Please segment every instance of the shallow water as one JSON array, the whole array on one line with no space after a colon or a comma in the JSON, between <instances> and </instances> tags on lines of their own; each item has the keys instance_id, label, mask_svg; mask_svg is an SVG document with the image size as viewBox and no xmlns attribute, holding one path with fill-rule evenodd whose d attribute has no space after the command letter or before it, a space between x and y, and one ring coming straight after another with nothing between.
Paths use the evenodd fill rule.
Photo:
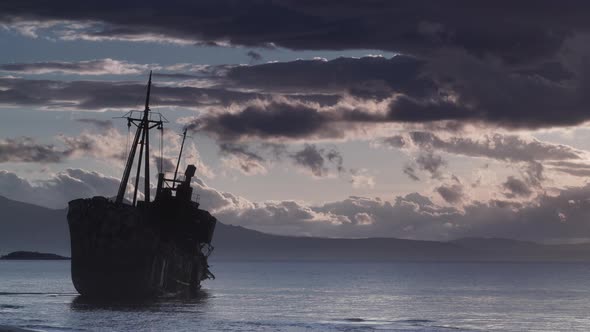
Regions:
<instances>
[{"instance_id":1,"label":"shallow water","mask_svg":"<svg viewBox=\"0 0 590 332\"><path fill-rule=\"evenodd\" d=\"M201 297L188 301L164 299L148 303L94 303L78 297L70 281L68 261L0 261L0 324L42 331L372 331L456 331L489 330L590 331L590 264L580 263L331 263L276 262L213 262L212 269L218 279L205 281Z\"/></svg>"}]
</instances>

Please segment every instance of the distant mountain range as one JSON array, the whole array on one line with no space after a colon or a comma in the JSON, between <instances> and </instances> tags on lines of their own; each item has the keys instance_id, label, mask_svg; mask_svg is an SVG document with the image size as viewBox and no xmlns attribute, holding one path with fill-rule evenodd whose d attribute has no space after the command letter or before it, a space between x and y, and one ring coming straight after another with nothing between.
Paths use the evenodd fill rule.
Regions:
<instances>
[{"instance_id":1,"label":"distant mountain range","mask_svg":"<svg viewBox=\"0 0 590 332\"><path fill-rule=\"evenodd\" d=\"M271 260L340 261L590 261L590 244L548 245L531 242L503 239L468 238L447 242L408 240L391 238L341 239L283 236L271 235L237 226L226 225L218 221L213 242L215 249L210 261L223 260ZM70 256L69 239L66 218L67 209L51 209L8 199L0 195L0 254L6 254L12 251L33 251L54 253L66 256Z\"/></svg>"}]
</instances>

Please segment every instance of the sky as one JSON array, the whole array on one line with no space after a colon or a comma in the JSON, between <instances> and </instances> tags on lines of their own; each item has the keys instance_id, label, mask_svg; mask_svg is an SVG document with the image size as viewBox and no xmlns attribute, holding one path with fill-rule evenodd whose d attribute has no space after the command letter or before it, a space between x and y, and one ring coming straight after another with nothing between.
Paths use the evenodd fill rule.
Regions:
<instances>
[{"instance_id":1,"label":"sky","mask_svg":"<svg viewBox=\"0 0 590 332\"><path fill-rule=\"evenodd\" d=\"M466 237L499 237L553 243L590 242L590 125L590 27L587 1L519 1L333 1L103 1L99 2L6 0L0 5L0 195L52 208L65 208L69 200L81 197L115 196L122 173L130 136L123 115L131 110L142 110L149 71L154 71L151 109L168 119L163 133L152 132L152 171L161 165L166 173L173 172L184 127L189 135L181 163L197 165L197 177L193 183L202 207L209 210L222 222L276 234L349 238L380 237L432 240L448 240Z\"/></svg>"}]
</instances>

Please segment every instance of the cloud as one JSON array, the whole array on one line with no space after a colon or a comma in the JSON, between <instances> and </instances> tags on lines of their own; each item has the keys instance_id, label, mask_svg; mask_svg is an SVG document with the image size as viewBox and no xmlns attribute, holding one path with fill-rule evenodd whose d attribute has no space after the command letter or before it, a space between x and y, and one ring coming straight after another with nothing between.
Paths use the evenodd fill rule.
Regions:
<instances>
[{"instance_id":1,"label":"cloud","mask_svg":"<svg viewBox=\"0 0 590 332\"><path fill-rule=\"evenodd\" d=\"M522 180L516 178L512 176L509 176L506 181L502 184L503 188L507 190L506 197L510 198L519 197L528 197L534 192L529 187L529 185Z\"/></svg>"},{"instance_id":2,"label":"cloud","mask_svg":"<svg viewBox=\"0 0 590 332\"><path fill-rule=\"evenodd\" d=\"M416 173L416 172L415 168L411 165L407 165L409 164L405 165L403 169L403 173L407 175L411 179L415 181L420 181L420 179Z\"/></svg>"},{"instance_id":3,"label":"cloud","mask_svg":"<svg viewBox=\"0 0 590 332\"><path fill-rule=\"evenodd\" d=\"M169 173L175 170L176 169L176 165L175 161L171 158L156 156L157 157L153 157L153 162L155 163L159 173Z\"/></svg>"},{"instance_id":4,"label":"cloud","mask_svg":"<svg viewBox=\"0 0 590 332\"><path fill-rule=\"evenodd\" d=\"M353 188L358 189L371 189L375 187L376 183L375 177L369 174L367 169L350 169L351 177L351 183Z\"/></svg>"},{"instance_id":5,"label":"cloud","mask_svg":"<svg viewBox=\"0 0 590 332\"><path fill-rule=\"evenodd\" d=\"M42 80L29 80L25 79L0 77L0 104L5 106L18 105L35 106L46 109L65 110L90 110L121 109L126 110L138 108L138 98L145 95L145 83L97 81L64 81ZM159 107L170 106L176 106L190 108L194 108L198 106L225 105L236 102L241 102L264 97L255 93L240 92L221 89L214 89L186 87L162 86L156 85L152 89L151 104Z\"/></svg>"},{"instance_id":6,"label":"cloud","mask_svg":"<svg viewBox=\"0 0 590 332\"><path fill-rule=\"evenodd\" d=\"M430 59L399 55L389 59L376 57L350 58L340 58L329 61L309 60L236 67L228 69L226 78L236 86L258 89L262 92L287 94L319 92L352 96L361 100L353 109L330 107L312 107L326 117L320 120L324 126L338 122L341 129L352 129L351 124L368 123L375 125L387 123L399 123L414 124L453 121L457 123L483 123L508 129L526 128L531 129L576 125L589 120L586 110L590 105L590 100L585 95L590 79L590 62L582 60L564 60L570 52L583 59L587 58L590 51L579 46L584 40L568 48L563 46L552 66L562 69L561 75L555 70L547 71L547 62L539 64L528 62L517 67L494 58L481 58L460 50L440 49ZM378 112L372 111L364 99L375 101L387 100ZM299 105L299 110L310 105Z\"/></svg>"},{"instance_id":7,"label":"cloud","mask_svg":"<svg viewBox=\"0 0 590 332\"><path fill-rule=\"evenodd\" d=\"M588 42L590 26L581 13L589 5L581 1L557 8L550 0L536 1L535 6L492 3L488 6L463 0L450 6L427 0L395 5L385 1L368 4L330 2L302 5L288 0L277 3L237 3L230 1L187 3L145 3L121 9L119 4L109 3L83 7L65 0L57 8L20 0L0 4L0 20L8 30L13 28L31 36L37 36L44 31L64 39L150 41L257 47L285 47L297 50L322 49L367 49L386 50L399 54L391 58L369 56L358 59L306 60L245 66L227 66L218 72L213 88L206 89L186 86L161 87L154 100L158 105L186 107L242 105L241 110L218 114L199 120L212 132L234 126L230 132L237 136L271 136L289 138L338 136L338 132L354 130L361 124L408 123L425 123L449 120L465 123L483 123L510 129L527 128L531 129L575 125L588 121L590 69ZM121 83L114 87L94 82L57 83L20 81L18 87L4 81L0 83L0 103L8 105L41 105L52 108L99 109L133 107L128 103L139 89ZM141 71L145 66L112 59L72 62L54 62L4 65L9 70L28 72L43 71L59 72L120 73ZM249 123L239 129L233 121L249 119L280 124L276 131ZM272 102L266 106L245 104L255 99L272 99L278 94L292 102ZM330 107L341 99L351 96L360 100L353 108ZM291 113L303 122L300 130L291 129L282 122ZM387 106L375 111L368 102L387 101ZM166 70L189 68L184 64L161 67ZM300 99L317 101L318 105L295 102ZM153 12L166 13L154 20ZM278 110L263 113L270 106ZM186 13L191 13L191 20L186 20Z\"/></svg>"},{"instance_id":8,"label":"cloud","mask_svg":"<svg viewBox=\"0 0 590 332\"><path fill-rule=\"evenodd\" d=\"M318 177L328 176L329 171L328 164L333 164L339 173L343 170L343 159L340 153L334 149L326 150L322 148L318 148L316 145L310 144L305 144L303 149L294 153L290 156L295 164L310 172L313 176Z\"/></svg>"},{"instance_id":9,"label":"cloud","mask_svg":"<svg viewBox=\"0 0 590 332\"><path fill-rule=\"evenodd\" d=\"M394 5L387 1L366 3L333 1L303 4L293 1L272 2L268 3L221 1L180 2L176 1L161 3L150 1L125 8L114 2L80 6L71 1L64 1L58 6L41 6L33 1L4 1L0 7L1 19L9 26L17 26L18 22L27 21L43 22L59 20L78 23L55 32L63 38L82 38L88 40L115 40L194 43L217 45L240 45L254 47L266 47L274 45L294 49L378 49L406 53L430 54L435 50L443 48L461 48L479 56L491 54L512 62L520 62L552 56L567 38L575 32L588 30L588 22L583 14L588 6L584 1L575 1L566 6L556 6L549 0L538 1L532 6L508 2L499 4L491 1L475 4L467 0L458 1L452 6L429 0ZM155 18L153 13L161 13ZM185 17L190 12L190 20Z\"/></svg>"},{"instance_id":10,"label":"cloud","mask_svg":"<svg viewBox=\"0 0 590 332\"><path fill-rule=\"evenodd\" d=\"M590 82L590 63L582 62L577 68L575 77L564 82L547 79L536 73L524 73L505 65L461 53L447 51L440 54L440 58L416 60L406 56L397 56L390 59L372 58L350 59L343 58L330 61L299 61L230 68L226 76L236 87L257 88L260 93L273 94L274 98L255 102L235 103L230 110L222 110L195 120L194 125L215 136L226 139L265 138L295 139L310 138L343 138L358 132L394 124L409 126L451 124L456 128L468 124L504 128L510 130L522 128L531 129L577 125L589 120L586 110L590 105L590 99L585 98L586 82ZM339 100L326 104L315 102L307 94L304 100L294 99L294 94L320 92L341 96ZM395 63L395 70L387 71L390 62ZM367 62L376 68L365 71ZM293 127L293 120L298 120L301 126ZM404 62L410 63L410 70L404 68ZM367 88L360 94L359 85Z\"/></svg>"},{"instance_id":11,"label":"cloud","mask_svg":"<svg viewBox=\"0 0 590 332\"><path fill-rule=\"evenodd\" d=\"M213 115L207 115L196 120L189 129L197 128L199 130L211 133L223 140L233 140L238 139L243 136L255 136L263 138L280 137L295 138L304 137L313 134L320 129L325 121L325 115L312 107L299 102L287 103L272 102L268 103L255 104L247 106L238 113L225 113Z\"/></svg>"},{"instance_id":12,"label":"cloud","mask_svg":"<svg viewBox=\"0 0 590 332\"><path fill-rule=\"evenodd\" d=\"M251 50L246 53L246 54L251 60L251 62L258 62L262 60L263 58L263 56L259 53Z\"/></svg>"},{"instance_id":13,"label":"cloud","mask_svg":"<svg viewBox=\"0 0 590 332\"><path fill-rule=\"evenodd\" d=\"M517 135L505 134L486 134L476 137L451 137L444 139L438 136L434 133L422 131L415 131L405 135L398 135L386 138L382 140L385 144L395 148L411 148L442 151L448 153L472 157L479 157L512 162L524 162L558 160L574 160L583 158L584 152L567 145L550 143L541 141L534 139L527 139Z\"/></svg>"},{"instance_id":14,"label":"cloud","mask_svg":"<svg viewBox=\"0 0 590 332\"><path fill-rule=\"evenodd\" d=\"M263 157L254 152L249 150L247 146L243 145L228 143L219 143L220 153L225 156L222 160L225 165L231 168L240 170L243 173L247 175L264 174L268 171L265 165L266 161Z\"/></svg>"},{"instance_id":15,"label":"cloud","mask_svg":"<svg viewBox=\"0 0 590 332\"><path fill-rule=\"evenodd\" d=\"M0 195L13 199L47 207L61 209L66 207L68 201L79 198L89 198L95 196L100 196L111 197L116 195L120 180L115 178L109 177L99 173L78 169L68 169L58 173L47 179L32 182L22 178L13 173L4 170L0 170Z\"/></svg>"},{"instance_id":16,"label":"cloud","mask_svg":"<svg viewBox=\"0 0 590 332\"><path fill-rule=\"evenodd\" d=\"M590 185L561 190L555 195L542 194L533 201L525 203L494 200L487 202L472 201L458 209L452 206L439 206L426 196L416 193L393 197L392 200L352 196L342 200L318 204L312 204L296 201L271 201L253 202L239 196L211 188L201 180L194 179L195 192L200 194L202 208L209 210L223 223L243 226L274 234L334 237L393 237L414 239L446 240L464 237L499 237L541 241L567 241L573 238L590 237L590 227L587 222L590 212ZM94 172L77 169L68 169L47 179L31 182L7 171L0 171L0 195L19 200L56 208L64 208L68 200L81 197L91 197L97 195L112 196L117 190L119 180ZM454 183L438 187L437 193L450 203L461 201L461 191Z\"/></svg>"},{"instance_id":17,"label":"cloud","mask_svg":"<svg viewBox=\"0 0 590 332\"><path fill-rule=\"evenodd\" d=\"M420 181L418 174L419 169L428 173L432 179L441 179L442 177L441 170L447 163L441 156L436 154L432 151L426 151L424 152L420 152L416 158L411 162L406 163L403 168L403 173L407 175L411 179L415 181ZM396 139L386 138L387 139L383 140L389 144L397 145L400 141Z\"/></svg>"},{"instance_id":18,"label":"cloud","mask_svg":"<svg viewBox=\"0 0 590 332\"><path fill-rule=\"evenodd\" d=\"M204 162L199 151L194 143L190 143L184 150L183 155L184 165L192 164L196 166L198 174L210 179L215 177L216 173L208 164ZM180 167L186 167L185 165ZM176 152L177 150L173 150Z\"/></svg>"},{"instance_id":19,"label":"cloud","mask_svg":"<svg viewBox=\"0 0 590 332\"><path fill-rule=\"evenodd\" d=\"M72 154L72 150L61 150L51 144L41 144L36 142L33 138L27 137L19 137L17 138L9 138L0 140L0 162L28 162L51 163L61 162L65 158Z\"/></svg>"},{"instance_id":20,"label":"cloud","mask_svg":"<svg viewBox=\"0 0 590 332\"><path fill-rule=\"evenodd\" d=\"M411 120L416 121L451 119L466 121L481 121L509 128L536 128L556 126L569 126L581 123L588 120L584 110L590 105L584 93L588 85L589 62L581 62L571 66L570 70L576 73L573 78L565 81L554 81L536 74L522 73L499 61L480 59L461 51L441 50L437 56L432 58L424 69L425 74L432 78L442 96L435 102L444 104L447 108L433 105L432 112L416 113ZM583 57L588 55L587 51L578 46L573 52ZM561 53L566 54L569 52L565 49ZM418 100L412 104L425 102ZM563 116L555 116L559 112ZM530 66L532 62L526 62Z\"/></svg>"},{"instance_id":21,"label":"cloud","mask_svg":"<svg viewBox=\"0 0 590 332\"><path fill-rule=\"evenodd\" d=\"M459 184L453 184L451 185L442 185L436 188L435 190L447 203L452 204L457 204L462 202L464 197L463 186Z\"/></svg>"},{"instance_id":22,"label":"cloud","mask_svg":"<svg viewBox=\"0 0 590 332\"><path fill-rule=\"evenodd\" d=\"M589 237L590 228L585 221L590 213L590 205L588 201L590 191L589 187L583 187L561 191L558 196L541 196L538 202L521 205L508 202L502 205L500 201L480 202L473 202L464 207L464 211L451 207L442 207L435 204L428 198L416 193L397 197L392 201L359 197L350 197L344 200L315 205L307 205L295 202L265 202L239 208L228 208L217 214L222 221L277 234L292 234L337 237L392 237L418 239L445 240L466 237L497 237L544 241L567 241L571 238ZM451 186L442 188L438 191L453 203L461 200L460 190ZM563 222L565 216L567 222Z\"/></svg>"},{"instance_id":23,"label":"cloud","mask_svg":"<svg viewBox=\"0 0 590 332\"><path fill-rule=\"evenodd\" d=\"M302 60L262 64L253 66L239 66L230 68L225 76L233 84L240 86L268 91L293 93L310 92L337 93L346 93L357 97L381 99L389 97L394 93L402 93L415 96L426 96L435 92L436 87L428 78L421 75L421 71L424 61L408 56L398 55L389 59L382 57L373 57L351 58L341 57L330 61L314 60Z\"/></svg>"},{"instance_id":24,"label":"cloud","mask_svg":"<svg viewBox=\"0 0 590 332\"><path fill-rule=\"evenodd\" d=\"M225 166L229 168L238 170L245 175L250 175L265 174L272 165L272 163L286 160L293 163L296 167L315 177L323 177L333 175L330 170L333 168L339 173L344 172L343 162L343 158L339 151L334 148L325 148L319 147L314 144L305 144L301 149L291 148L284 144L277 143L261 142L257 144L251 144L232 142L222 142L219 143L219 151L222 157L222 161ZM351 171L355 185L361 185L361 181L366 185L374 185L374 181L363 173L367 170L361 172Z\"/></svg>"},{"instance_id":25,"label":"cloud","mask_svg":"<svg viewBox=\"0 0 590 332\"><path fill-rule=\"evenodd\" d=\"M108 159L122 161L126 156L125 148L127 148L121 144L127 139L117 130L112 128L105 131L101 130L99 133L95 133L88 131L84 131L77 136L71 136L59 135L58 139L62 141L65 146L65 151L70 158L85 156L89 156L99 159Z\"/></svg>"},{"instance_id":26,"label":"cloud","mask_svg":"<svg viewBox=\"0 0 590 332\"><path fill-rule=\"evenodd\" d=\"M419 168L430 173L431 178L440 178L441 174L440 173L440 168L446 165L446 161L443 160L442 157L431 152L427 152L425 153L421 153L415 160L415 161Z\"/></svg>"},{"instance_id":27,"label":"cloud","mask_svg":"<svg viewBox=\"0 0 590 332\"><path fill-rule=\"evenodd\" d=\"M56 138L63 143L61 147L53 144L41 143L30 137L23 137L0 139L0 163L4 162L27 163L58 163L63 162L68 158L73 158L83 156L89 156L97 158L123 159L125 152L120 142L125 140L120 133L112 128L99 134L90 133L86 131L77 136L70 136L60 135Z\"/></svg>"},{"instance_id":28,"label":"cloud","mask_svg":"<svg viewBox=\"0 0 590 332\"><path fill-rule=\"evenodd\" d=\"M329 61L307 60L246 66L196 66L181 64L161 67L165 70L174 69L196 70L197 75L182 73L160 73L186 81L165 85L155 85L152 103L159 106L175 106L188 108L209 107L216 111L193 120L189 127L201 129L223 139L240 139L246 137L258 137L292 139L326 137L341 138L361 129L391 124L429 124L450 121L456 124L476 123L507 128L533 128L574 125L589 120L585 111L590 104L584 93L590 72L590 65L582 60L573 65L576 75L565 81L555 81L542 77L535 71L525 71L456 51L441 51L440 57L426 60L400 54L389 59L380 57L342 58ZM144 84L129 82L32 80L0 77L0 104L36 106L49 109L84 110L125 109L136 107L133 103L145 92ZM74 71L92 62L67 63ZM46 63L18 65L43 67ZM301 121L301 125L294 129L293 120ZM561 109L560 116L554 116Z\"/></svg>"},{"instance_id":29,"label":"cloud","mask_svg":"<svg viewBox=\"0 0 590 332\"><path fill-rule=\"evenodd\" d=\"M570 175L582 177L586 177L590 176L590 165L588 164L579 163L564 161L556 161L552 162L548 162L546 165L550 167L552 170L570 174Z\"/></svg>"},{"instance_id":30,"label":"cloud","mask_svg":"<svg viewBox=\"0 0 590 332\"><path fill-rule=\"evenodd\" d=\"M102 59L84 61L70 62L55 61L51 62L19 63L4 64L0 64L0 71L24 74L45 74L54 73L80 75L125 75L146 73L150 69L150 65L142 64L136 64L125 61L115 60L108 58Z\"/></svg>"},{"instance_id":31,"label":"cloud","mask_svg":"<svg viewBox=\"0 0 590 332\"><path fill-rule=\"evenodd\" d=\"M89 118L81 118L74 120L81 123L93 125L99 129L104 130L109 130L113 128L113 122L110 120L104 120Z\"/></svg>"}]
</instances>

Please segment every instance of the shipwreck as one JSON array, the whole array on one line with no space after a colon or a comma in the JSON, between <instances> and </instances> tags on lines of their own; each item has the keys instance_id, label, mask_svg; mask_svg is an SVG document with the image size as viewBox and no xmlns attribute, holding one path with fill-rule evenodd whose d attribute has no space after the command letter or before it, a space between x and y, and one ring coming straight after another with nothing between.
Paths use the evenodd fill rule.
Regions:
<instances>
[{"instance_id":1,"label":"shipwreck","mask_svg":"<svg viewBox=\"0 0 590 332\"><path fill-rule=\"evenodd\" d=\"M125 167L116 198L96 197L70 201L67 217L71 241L71 277L76 290L84 297L148 297L164 295L178 295L193 296L197 294L203 280L214 277L209 270L208 257L213 249L211 242L217 220L207 211L199 208L198 195L192 192L191 182L196 170L195 165L188 165L182 177L178 173L186 135L185 129L173 178L167 178L160 166L154 200L151 200L150 173L150 130L159 130L161 136L166 119L159 113L150 111L150 98L152 75L150 71L144 110L130 112L124 115L130 130L135 126L135 135L129 150ZM143 201L137 196L141 178L144 182ZM128 187L131 171L136 169L132 191ZM128 192L133 197L128 200L124 199Z\"/></svg>"}]
</instances>

